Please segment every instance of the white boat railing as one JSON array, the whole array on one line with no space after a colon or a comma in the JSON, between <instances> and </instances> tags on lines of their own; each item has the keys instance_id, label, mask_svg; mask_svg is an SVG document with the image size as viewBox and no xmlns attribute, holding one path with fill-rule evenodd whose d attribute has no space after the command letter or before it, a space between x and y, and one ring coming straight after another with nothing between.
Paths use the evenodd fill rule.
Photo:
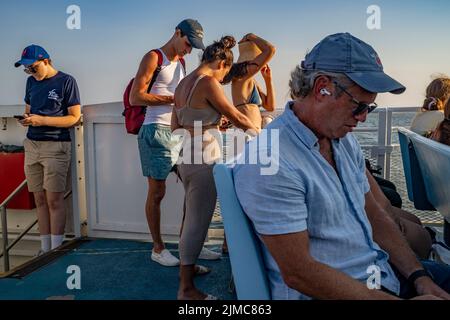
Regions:
<instances>
[{"instance_id":1,"label":"white boat railing","mask_svg":"<svg viewBox=\"0 0 450 320\"><path fill-rule=\"evenodd\" d=\"M393 115L396 113L406 113L417 112L422 108L418 107L380 107L375 109L373 113L378 115L378 120L377 127L368 127L363 125L355 129L355 133L377 133L377 143L372 145L361 145L362 149L369 151L371 158L376 159L377 165L382 168L382 175L385 179L389 179L391 174L391 155L394 150L399 147L399 144L393 144L392 137L393 132L397 127L393 126Z\"/></svg>"}]
</instances>

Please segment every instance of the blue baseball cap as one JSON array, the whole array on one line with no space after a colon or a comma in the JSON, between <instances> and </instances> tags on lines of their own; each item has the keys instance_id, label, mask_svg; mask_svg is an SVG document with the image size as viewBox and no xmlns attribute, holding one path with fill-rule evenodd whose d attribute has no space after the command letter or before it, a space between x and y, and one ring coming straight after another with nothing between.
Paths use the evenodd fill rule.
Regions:
<instances>
[{"instance_id":1,"label":"blue baseball cap","mask_svg":"<svg viewBox=\"0 0 450 320\"><path fill-rule=\"evenodd\" d=\"M368 44L348 33L337 33L326 37L313 48L305 57L301 64L302 69L307 70L320 70L340 73L344 74L358 85L367 91L374 93L378 93L389 92L395 94L402 94L406 89L403 85L384 73L382 63L376 51Z\"/></svg>"},{"instance_id":2,"label":"blue baseball cap","mask_svg":"<svg viewBox=\"0 0 450 320\"><path fill-rule=\"evenodd\" d=\"M196 20L190 19L185 19L178 24L176 28L180 30L188 39L191 45L195 48L205 50L205 46L203 43L204 32L202 27L200 23Z\"/></svg>"},{"instance_id":3,"label":"blue baseball cap","mask_svg":"<svg viewBox=\"0 0 450 320\"><path fill-rule=\"evenodd\" d=\"M39 60L48 59L50 58L49 54L47 53L45 49L37 45L33 44L25 48L22 53L21 59L14 64L15 67L19 67L21 65L28 66Z\"/></svg>"}]
</instances>

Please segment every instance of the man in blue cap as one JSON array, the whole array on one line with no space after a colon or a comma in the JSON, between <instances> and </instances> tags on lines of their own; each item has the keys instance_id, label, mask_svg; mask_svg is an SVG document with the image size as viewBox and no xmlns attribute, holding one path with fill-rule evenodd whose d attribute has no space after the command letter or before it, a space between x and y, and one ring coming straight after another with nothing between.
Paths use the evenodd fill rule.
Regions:
<instances>
[{"instance_id":1,"label":"man in blue cap","mask_svg":"<svg viewBox=\"0 0 450 320\"><path fill-rule=\"evenodd\" d=\"M36 203L42 253L58 247L63 242L66 217L65 213L64 196L71 159L71 141L69 128L79 122L81 115L80 96L76 81L73 77L54 68L50 56L45 49L37 45L30 45L24 49L20 60L15 63L15 67L24 66L24 71L29 75L26 86L25 99L26 106L23 118L20 123L28 128L27 137L24 141L25 157L25 164L24 168L29 191L34 193L34 198Z\"/></svg>"},{"instance_id":2,"label":"man in blue cap","mask_svg":"<svg viewBox=\"0 0 450 320\"><path fill-rule=\"evenodd\" d=\"M351 133L359 122L364 122L368 114L376 108L375 99L380 92L403 93L405 87L384 73L380 58L372 47L347 33L329 35L314 47L292 74L290 85L292 101L287 104L285 112L267 127L268 133L276 129L279 134L278 148L272 148L270 139L266 142L255 139L246 146L245 160L233 169L237 196L244 210L251 220L261 241L273 299L364 299L433 298L449 299L450 268L430 261L418 261L394 222L374 198L366 178L364 157L357 140ZM263 163L250 164L248 150L256 150L264 154L272 151L272 158L279 158L277 174L262 175ZM446 286L443 291L436 283ZM278 157L273 155L279 149Z\"/></svg>"},{"instance_id":3,"label":"man in blue cap","mask_svg":"<svg viewBox=\"0 0 450 320\"><path fill-rule=\"evenodd\" d=\"M130 104L138 106L147 106L145 119L138 136L138 143L143 174L148 180L148 191L145 210L149 227L153 241L152 260L166 266L178 266L180 261L167 250L161 237L160 227L161 203L165 194L166 180L177 160L179 152L179 146L172 137L170 129L175 90L179 83L186 76L183 57L191 52L193 48L202 50L206 48L203 43L204 33L202 26L197 20L185 19L176 26L175 31L170 40L160 48L149 52L143 57L133 83L130 94ZM219 255L204 248L203 256L207 258L218 259ZM159 72L149 91L149 87L155 72Z\"/></svg>"}]
</instances>

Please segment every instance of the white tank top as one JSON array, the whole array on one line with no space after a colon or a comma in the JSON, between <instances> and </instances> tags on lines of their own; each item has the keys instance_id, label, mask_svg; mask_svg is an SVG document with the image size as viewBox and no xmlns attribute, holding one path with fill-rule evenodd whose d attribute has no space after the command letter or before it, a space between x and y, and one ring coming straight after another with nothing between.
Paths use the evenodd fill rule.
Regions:
<instances>
[{"instance_id":1,"label":"white tank top","mask_svg":"<svg viewBox=\"0 0 450 320\"><path fill-rule=\"evenodd\" d=\"M169 61L164 52L160 50L163 57L163 61L161 66L161 70L156 79L151 89L150 93L156 95L173 96L176 88L180 82L185 76L185 71L180 61L173 62ZM167 104L169 105L148 106L147 109L145 119L143 124L145 125L154 123L167 125L170 126L171 122L171 117L173 108L173 104Z\"/></svg>"}]
</instances>

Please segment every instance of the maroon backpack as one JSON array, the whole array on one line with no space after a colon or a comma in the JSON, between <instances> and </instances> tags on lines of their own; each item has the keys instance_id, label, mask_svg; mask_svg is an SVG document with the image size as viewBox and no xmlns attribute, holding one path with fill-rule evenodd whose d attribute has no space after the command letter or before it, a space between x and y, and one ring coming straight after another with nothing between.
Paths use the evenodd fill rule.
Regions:
<instances>
[{"instance_id":1,"label":"maroon backpack","mask_svg":"<svg viewBox=\"0 0 450 320\"><path fill-rule=\"evenodd\" d=\"M144 121L147 107L145 106L139 106L131 105L130 101L130 97L131 89L134 81L134 77L129 83L124 92L123 97L124 110L122 114L125 118L125 124L127 132L128 133L137 135ZM147 90L147 93L150 93L152 87L159 73L160 73L163 60L162 52L158 49L154 49L153 52L157 53L158 59L157 67L153 74L151 81ZM182 57L180 61L185 72L185 63Z\"/></svg>"}]
</instances>

